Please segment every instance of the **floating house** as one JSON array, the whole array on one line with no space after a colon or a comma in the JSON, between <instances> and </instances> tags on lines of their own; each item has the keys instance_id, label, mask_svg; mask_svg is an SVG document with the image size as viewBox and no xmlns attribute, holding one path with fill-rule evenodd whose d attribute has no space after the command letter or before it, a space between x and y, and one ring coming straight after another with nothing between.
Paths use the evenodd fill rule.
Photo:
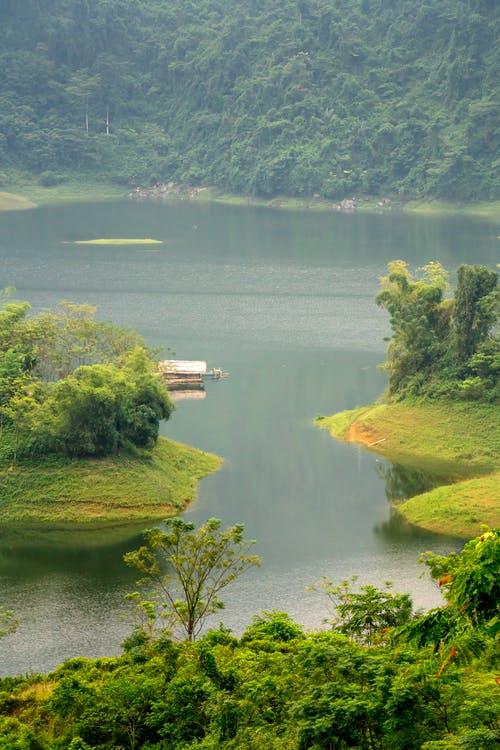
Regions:
<instances>
[{"instance_id":1,"label":"floating house","mask_svg":"<svg viewBox=\"0 0 500 750\"><path fill-rule=\"evenodd\" d=\"M228 373L218 368L213 368L209 370L205 361L165 360L158 363L158 370L165 380L170 393L183 391L185 398L189 396L185 395L190 391L193 398L195 391L204 391L204 380L208 378L217 380L227 377ZM200 394L199 398L204 398Z\"/></svg>"},{"instance_id":2,"label":"floating house","mask_svg":"<svg viewBox=\"0 0 500 750\"><path fill-rule=\"evenodd\" d=\"M159 370L166 382L169 389L203 388L203 377L208 373L206 361L165 360L158 364Z\"/></svg>"}]
</instances>

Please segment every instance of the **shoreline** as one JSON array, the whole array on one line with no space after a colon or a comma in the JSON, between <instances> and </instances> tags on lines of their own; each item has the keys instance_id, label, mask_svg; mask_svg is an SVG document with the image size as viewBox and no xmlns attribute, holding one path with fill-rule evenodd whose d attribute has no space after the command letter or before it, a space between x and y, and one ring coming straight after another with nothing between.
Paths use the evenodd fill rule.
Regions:
<instances>
[{"instance_id":1,"label":"shoreline","mask_svg":"<svg viewBox=\"0 0 500 750\"><path fill-rule=\"evenodd\" d=\"M403 501L391 499L391 504L409 523L432 532L468 539L480 534L484 525L493 528L500 525L500 471L498 445L500 438L495 405L451 402L410 404L400 402L393 404L377 404L339 413L329 417L318 417L315 424L328 430L332 436L345 442L353 442L362 446L407 471L432 476L436 479L436 486L429 490L419 492ZM388 483L386 493L391 494Z\"/></svg>"},{"instance_id":2,"label":"shoreline","mask_svg":"<svg viewBox=\"0 0 500 750\"><path fill-rule=\"evenodd\" d=\"M488 218L500 217L500 201L471 203L449 202L441 200L399 199L363 196L337 201L324 199L316 195L308 197L277 196L273 198L261 198L227 193L214 187L185 187L172 183L151 188L129 188L106 182L78 180L64 182L54 187L44 187L31 180L18 180L4 186L4 190L0 191L0 211L25 210L46 205L55 205L81 201L101 202L124 199L165 203L183 201L259 207L297 211L313 211L350 214L365 213L389 214L394 213L429 215L464 215Z\"/></svg>"}]
</instances>

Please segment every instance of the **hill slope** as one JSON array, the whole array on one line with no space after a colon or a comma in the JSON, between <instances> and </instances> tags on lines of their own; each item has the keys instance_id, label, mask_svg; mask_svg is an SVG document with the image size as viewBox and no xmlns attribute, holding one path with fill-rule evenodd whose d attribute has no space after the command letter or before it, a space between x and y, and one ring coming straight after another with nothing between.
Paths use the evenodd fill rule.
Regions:
<instances>
[{"instance_id":1,"label":"hill slope","mask_svg":"<svg viewBox=\"0 0 500 750\"><path fill-rule=\"evenodd\" d=\"M34 0L4 0L0 33L0 156L5 184L12 172L22 170L40 175L43 184L55 183L71 173L92 173L124 183L166 181L216 185L228 191L258 195L317 195L336 200L354 194L421 196L470 200L498 198L497 165L500 64L496 46L500 15L497 0L446 0L418 3L411 0L242 0L236 4L225 0L133 0L48 0L42 5Z\"/></svg>"}]
</instances>

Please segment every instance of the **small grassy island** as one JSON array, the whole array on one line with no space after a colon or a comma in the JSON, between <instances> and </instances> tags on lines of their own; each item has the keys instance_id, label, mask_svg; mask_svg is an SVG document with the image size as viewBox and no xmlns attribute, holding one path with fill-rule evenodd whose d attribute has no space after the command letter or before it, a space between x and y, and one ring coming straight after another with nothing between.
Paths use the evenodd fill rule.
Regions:
<instances>
[{"instance_id":1,"label":"small grassy island","mask_svg":"<svg viewBox=\"0 0 500 750\"><path fill-rule=\"evenodd\" d=\"M433 488L403 501L388 487L388 496L397 502L397 509L411 523L435 532L466 538L478 535L483 524L492 527L500 525L500 426L498 417L500 356L498 336L493 333L497 319L498 288L497 273L482 266L461 266L458 272L458 285L453 298L444 298L448 280L443 269L436 263L427 264L418 278L413 278L404 262L396 261L390 265L390 274L382 279L382 289L376 301L390 312L393 333L385 366L389 374L389 387L386 402L317 419L317 423L340 439L357 442L376 452L396 465L434 477Z\"/></svg>"},{"instance_id":2,"label":"small grassy island","mask_svg":"<svg viewBox=\"0 0 500 750\"><path fill-rule=\"evenodd\" d=\"M215 456L159 437L159 422L170 417L173 407L164 384L155 370L155 364L138 333L120 329L110 323L94 321L95 308L65 302L55 311L44 311L34 318L29 315L29 303L10 300L11 290L3 290L0 308L0 510L3 526L46 526L51 528L93 528L159 520L180 511L195 498L198 480L217 469L222 461Z\"/></svg>"},{"instance_id":3,"label":"small grassy island","mask_svg":"<svg viewBox=\"0 0 500 750\"><path fill-rule=\"evenodd\" d=\"M83 240L75 240L73 244L80 245L103 245L107 246L122 245L141 245L162 244L162 240L146 238L97 238L99 239Z\"/></svg>"}]
</instances>

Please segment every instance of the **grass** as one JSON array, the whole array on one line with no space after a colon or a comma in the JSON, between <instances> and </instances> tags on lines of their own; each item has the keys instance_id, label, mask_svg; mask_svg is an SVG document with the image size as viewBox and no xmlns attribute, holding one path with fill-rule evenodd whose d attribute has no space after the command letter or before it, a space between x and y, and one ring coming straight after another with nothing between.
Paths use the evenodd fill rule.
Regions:
<instances>
[{"instance_id":1,"label":"grass","mask_svg":"<svg viewBox=\"0 0 500 750\"><path fill-rule=\"evenodd\" d=\"M402 402L391 404L380 404L339 413L331 417L320 417L316 423L338 438L359 443L394 463L422 469L447 478L446 484L398 505L398 510L412 523L430 530L466 538L476 536L482 523L491 526L500 526L500 485L498 472L500 465L500 430L497 405L491 404L448 402L427 402L413 403Z\"/></svg>"},{"instance_id":2,"label":"grass","mask_svg":"<svg viewBox=\"0 0 500 750\"><path fill-rule=\"evenodd\" d=\"M17 210L23 210L35 207L35 204L23 196L11 193L0 192L0 211Z\"/></svg>"},{"instance_id":3,"label":"grass","mask_svg":"<svg viewBox=\"0 0 500 750\"><path fill-rule=\"evenodd\" d=\"M98 238L100 239L84 240L77 240L73 242L73 244L82 245L139 245L162 244L162 240L146 238L121 238L123 239L115 238Z\"/></svg>"},{"instance_id":4,"label":"grass","mask_svg":"<svg viewBox=\"0 0 500 750\"><path fill-rule=\"evenodd\" d=\"M126 189L120 186L88 179L66 181L53 187L45 187L38 184L32 179L23 179L19 178L8 187L11 192L0 193L0 211L16 208L31 208L40 205L50 205L82 201L100 201L123 199L128 195Z\"/></svg>"},{"instance_id":5,"label":"grass","mask_svg":"<svg viewBox=\"0 0 500 750\"><path fill-rule=\"evenodd\" d=\"M458 537L467 538L480 535L482 525L494 528L500 526L500 510L499 503L500 471L493 474L436 488L435 490L414 497L397 506L399 510L409 522L435 532L440 532L445 521L448 534Z\"/></svg>"},{"instance_id":6,"label":"grass","mask_svg":"<svg viewBox=\"0 0 500 750\"><path fill-rule=\"evenodd\" d=\"M151 455L136 456L126 455L100 459L68 459L60 457L18 464L14 467L0 466L0 512L3 524L49 524L52 528L74 524L98 527L104 524L118 524L160 520L181 510L196 498L198 481L220 467L222 460L215 456L161 437Z\"/></svg>"},{"instance_id":7,"label":"grass","mask_svg":"<svg viewBox=\"0 0 500 750\"><path fill-rule=\"evenodd\" d=\"M412 212L424 214L455 214L470 215L486 217L496 217L500 216L500 201L484 202L466 204L435 200L437 201L410 201L404 204L404 209Z\"/></svg>"},{"instance_id":8,"label":"grass","mask_svg":"<svg viewBox=\"0 0 500 750\"><path fill-rule=\"evenodd\" d=\"M500 216L500 201L464 204L444 201L404 201L399 198L386 203L375 197L360 197L355 198L357 212L375 213L395 211L438 215L439 214L455 214L494 217ZM254 196L245 196L229 194L223 192L214 187L210 187L193 195L194 201L217 202L234 205L251 205L271 207L292 210L305 210L330 211L339 204L341 200L309 196L305 197L280 196L270 199L261 198Z\"/></svg>"}]
</instances>

